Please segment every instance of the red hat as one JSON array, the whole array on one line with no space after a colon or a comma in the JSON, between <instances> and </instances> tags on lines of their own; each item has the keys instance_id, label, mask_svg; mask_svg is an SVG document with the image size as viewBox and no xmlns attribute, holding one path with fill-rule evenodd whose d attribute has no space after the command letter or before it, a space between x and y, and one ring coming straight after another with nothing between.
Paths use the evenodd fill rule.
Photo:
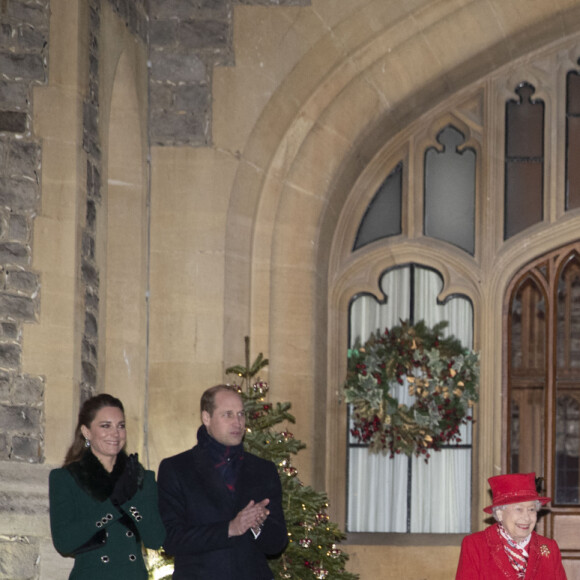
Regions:
<instances>
[{"instance_id":1,"label":"red hat","mask_svg":"<svg viewBox=\"0 0 580 580\"><path fill-rule=\"evenodd\" d=\"M488 479L492 491L493 501L492 505L485 508L483 511L491 514L494 507L537 500L543 505L552 500L548 497L540 497L536 489L535 480L535 472L524 474L509 474L494 476Z\"/></svg>"}]
</instances>

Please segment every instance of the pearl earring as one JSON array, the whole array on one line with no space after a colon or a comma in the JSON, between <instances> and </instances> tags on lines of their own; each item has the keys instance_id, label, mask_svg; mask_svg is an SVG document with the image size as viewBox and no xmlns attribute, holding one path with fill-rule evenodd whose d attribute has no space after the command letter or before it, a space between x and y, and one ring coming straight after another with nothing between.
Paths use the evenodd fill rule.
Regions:
<instances>
[{"instance_id":1,"label":"pearl earring","mask_svg":"<svg viewBox=\"0 0 580 580\"><path fill-rule=\"evenodd\" d=\"M90 446L90 440L85 438L85 447L89 448Z\"/></svg>"}]
</instances>

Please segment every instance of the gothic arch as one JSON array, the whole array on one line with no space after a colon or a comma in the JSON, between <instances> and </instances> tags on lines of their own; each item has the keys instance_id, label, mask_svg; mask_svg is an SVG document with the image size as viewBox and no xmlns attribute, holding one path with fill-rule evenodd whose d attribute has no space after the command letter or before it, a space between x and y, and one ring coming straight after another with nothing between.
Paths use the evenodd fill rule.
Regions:
<instances>
[{"instance_id":1,"label":"gothic arch","mask_svg":"<svg viewBox=\"0 0 580 580\"><path fill-rule=\"evenodd\" d=\"M297 412L301 423L313 428L315 444L310 446L311 460L306 477L320 483L326 434L327 330L327 270L333 233L343 206L356 180L385 144L428 109L502 65L540 45L556 41L580 28L580 15L560 13L556 6L544 5L524 14L517 13L521 3L509 1L492 7L474 1L458 8L445 2L429 2L411 11L400 4L376 0L339 23L302 58L267 104L245 148L232 191L228 219L226 282L226 335L252 335L253 351L266 351L271 360L270 379L284 385L286 398L306 401ZM240 347L226 345L225 364L240 360ZM477 25L477 45L468 30ZM318 468L312 479L308 472L315 463Z\"/></svg>"}]
</instances>

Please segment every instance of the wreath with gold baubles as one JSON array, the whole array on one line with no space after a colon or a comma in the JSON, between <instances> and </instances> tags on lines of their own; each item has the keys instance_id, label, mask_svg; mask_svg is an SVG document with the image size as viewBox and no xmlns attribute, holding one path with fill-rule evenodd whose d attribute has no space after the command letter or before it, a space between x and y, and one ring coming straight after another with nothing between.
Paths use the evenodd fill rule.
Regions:
<instances>
[{"instance_id":1,"label":"wreath with gold baubles","mask_svg":"<svg viewBox=\"0 0 580 580\"><path fill-rule=\"evenodd\" d=\"M436 451L446 444L461 443L460 426L472 420L469 410L478 401L479 357L477 353L464 347L456 337L443 337L442 333L448 323L443 321L430 328L421 321L414 325L404 322L381 333L377 331L362 345L358 342L348 353L348 370L344 387L347 401L352 405L351 422L351 435L357 441L368 445L370 452L380 452L391 455L400 454L422 456L427 462L431 451ZM401 384L406 386L415 403L408 405L400 403L396 396Z\"/></svg>"}]
</instances>

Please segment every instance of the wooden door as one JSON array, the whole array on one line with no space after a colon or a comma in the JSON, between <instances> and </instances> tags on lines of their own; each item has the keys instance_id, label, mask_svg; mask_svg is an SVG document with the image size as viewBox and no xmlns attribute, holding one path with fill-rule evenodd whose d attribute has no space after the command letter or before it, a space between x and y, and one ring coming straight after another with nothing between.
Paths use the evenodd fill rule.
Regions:
<instances>
[{"instance_id":1,"label":"wooden door","mask_svg":"<svg viewBox=\"0 0 580 580\"><path fill-rule=\"evenodd\" d=\"M507 463L509 471L524 473L534 471L541 479L541 492L552 498L549 511L539 519L538 531L557 540L560 547L569 577L580 578L580 473L579 468L580 446L580 241L535 260L515 276L508 290L506 308L507 343L506 358L507 374Z\"/></svg>"}]
</instances>

